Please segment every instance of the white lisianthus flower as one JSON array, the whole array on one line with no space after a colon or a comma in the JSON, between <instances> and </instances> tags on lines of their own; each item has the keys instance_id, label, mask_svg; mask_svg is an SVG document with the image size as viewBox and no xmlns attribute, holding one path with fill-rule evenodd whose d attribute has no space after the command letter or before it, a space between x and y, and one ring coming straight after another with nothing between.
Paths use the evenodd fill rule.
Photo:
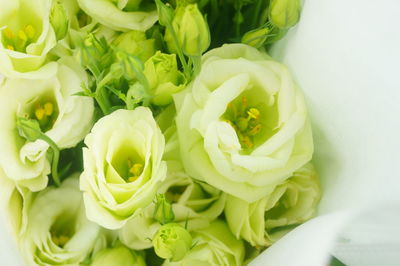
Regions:
<instances>
[{"instance_id":1,"label":"white lisianthus flower","mask_svg":"<svg viewBox=\"0 0 400 266\"><path fill-rule=\"evenodd\" d=\"M78 0L79 6L94 19L104 25L116 31L126 31L131 30L146 31L157 21L158 17L157 11L154 4L142 3L142 0L116 0L118 1L110 0Z\"/></svg>"},{"instance_id":2,"label":"white lisianthus flower","mask_svg":"<svg viewBox=\"0 0 400 266\"><path fill-rule=\"evenodd\" d=\"M137 214L139 210L148 206L152 201L160 184L166 176L167 165L162 159L164 151L164 138L149 109L145 107L139 107L134 110L118 110L100 119L94 126L91 132L84 140L87 147L83 149L84 165L84 171L81 176L81 189L84 193L84 199L87 215L89 219L109 229L119 229L131 218Z\"/></svg>"},{"instance_id":3,"label":"white lisianthus flower","mask_svg":"<svg viewBox=\"0 0 400 266\"><path fill-rule=\"evenodd\" d=\"M276 241L295 226L305 222L314 215L321 195L318 176L312 164L310 163L298 170L287 180L282 184L276 187L273 193L253 203L249 203L233 196L229 196L225 208L225 213L227 222L231 230L236 237L244 239L254 246L268 246Z\"/></svg>"},{"instance_id":4,"label":"white lisianthus flower","mask_svg":"<svg viewBox=\"0 0 400 266\"><path fill-rule=\"evenodd\" d=\"M187 172L190 176L208 183L225 192L249 202L254 202L271 193L275 187L289 177L293 172L311 159L313 151L313 145L311 129L307 116L306 107L301 92L296 86L286 67L274 61L267 55L250 46L239 44L228 44L204 54L201 71L187 90L174 96L178 115L176 121L182 161Z\"/></svg>"},{"instance_id":5,"label":"white lisianthus flower","mask_svg":"<svg viewBox=\"0 0 400 266\"><path fill-rule=\"evenodd\" d=\"M220 220L214 220L209 227L192 233L193 241L194 245L186 255L181 260L176 262L166 261L164 262L163 266L175 266L198 265L222 265L239 266L243 264L245 253L243 242L241 240L237 240L232 234L226 224Z\"/></svg>"},{"instance_id":6,"label":"white lisianthus flower","mask_svg":"<svg viewBox=\"0 0 400 266\"><path fill-rule=\"evenodd\" d=\"M48 53L56 44L56 36L54 30L51 25L49 19L52 1L40 0L36 1L26 0L15 0L11 1L5 0L0 0L1 11L0 16L0 73L7 77L17 78L40 79L50 78L56 72L56 63L52 62L46 63L46 57Z\"/></svg>"},{"instance_id":7,"label":"white lisianthus flower","mask_svg":"<svg viewBox=\"0 0 400 266\"><path fill-rule=\"evenodd\" d=\"M65 58L58 62L58 71L52 78L32 81L24 79L6 79L0 86L0 105L3 109L0 113L0 120L2 124L2 129L0 133L0 145L2 149L0 156L0 166L9 178L15 181L19 186L26 187L33 191L41 190L46 187L48 180L47 176L50 172L50 165L46 153L49 148L49 144L42 140L31 142L20 136L17 127L17 117L27 117L38 121L42 132L55 142L60 149L73 147L85 137L92 125L94 106L93 99L87 97L73 96L74 93L81 91L81 83L86 81L86 73L70 58Z\"/></svg>"},{"instance_id":8,"label":"white lisianthus flower","mask_svg":"<svg viewBox=\"0 0 400 266\"><path fill-rule=\"evenodd\" d=\"M26 231L21 240L21 247L24 257L29 265L78 265L91 255L97 241L101 239L100 234L100 227L94 223L88 221L85 215L81 192L79 190L79 186L78 175L75 174L65 180L59 188L50 187L38 193L35 198L28 212L28 223Z\"/></svg>"},{"instance_id":9,"label":"white lisianthus flower","mask_svg":"<svg viewBox=\"0 0 400 266\"><path fill-rule=\"evenodd\" d=\"M103 249L96 253L90 265L93 266L107 266L114 265L135 266L146 266L143 254L142 253L131 250L120 244L114 247Z\"/></svg>"}]
</instances>

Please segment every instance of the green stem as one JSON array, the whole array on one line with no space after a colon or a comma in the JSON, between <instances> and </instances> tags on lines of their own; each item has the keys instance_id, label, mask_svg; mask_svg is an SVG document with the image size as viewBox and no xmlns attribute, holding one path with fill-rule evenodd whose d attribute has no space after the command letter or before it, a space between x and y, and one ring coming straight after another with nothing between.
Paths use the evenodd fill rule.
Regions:
<instances>
[{"instance_id":1,"label":"green stem","mask_svg":"<svg viewBox=\"0 0 400 266\"><path fill-rule=\"evenodd\" d=\"M110 105L108 101L108 99L104 94L104 87L98 87L95 93L95 98L99 105L101 110L102 110L103 114L105 115L109 114Z\"/></svg>"},{"instance_id":2,"label":"green stem","mask_svg":"<svg viewBox=\"0 0 400 266\"><path fill-rule=\"evenodd\" d=\"M60 181L58 173L58 164L59 160L60 152L58 148L56 143L50 138L46 135L42 133L41 137L39 138L45 141L49 144L53 151L52 166L51 172L53 177L54 182L58 188L59 185L60 187Z\"/></svg>"},{"instance_id":3,"label":"green stem","mask_svg":"<svg viewBox=\"0 0 400 266\"><path fill-rule=\"evenodd\" d=\"M192 56L190 57L193 63L193 77L195 77L199 74L201 67L201 56Z\"/></svg>"},{"instance_id":4,"label":"green stem","mask_svg":"<svg viewBox=\"0 0 400 266\"><path fill-rule=\"evenodd\" d=\"M178 38L174 29L171 23L168 23L167 26L171 32L175 45L177 49L177 53L180 60L182 64L184 71L185 75L189 80L191 72L191 71L188 67L188 65L183 53L182 48L180 45Z\"/></svg>"}]
</instances>

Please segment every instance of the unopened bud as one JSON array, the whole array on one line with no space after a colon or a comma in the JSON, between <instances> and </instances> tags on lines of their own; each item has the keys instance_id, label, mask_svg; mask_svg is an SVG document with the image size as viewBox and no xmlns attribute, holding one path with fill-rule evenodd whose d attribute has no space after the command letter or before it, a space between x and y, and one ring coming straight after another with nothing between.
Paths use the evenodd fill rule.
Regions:
<instances>
[{"instance_id":1,"label":"unopened bud","mask_svg":"<svg viewBox=\"0 0 400 266\"><path fill-rule=\"evenodd\" d=\"M301 5L300 0L271 0L269 10L269 18L271 23L277 27L281 29L285 29L289 28L293 26L298 22L300 14Z\"/></svg>"},{"instance_id":2,"label":"unopened bud","mask_svg":"<svg viewBox=\"0 0 400 266\"><path fill-rule=\"evenodd\" d=\"M171 203L167 201L167 200L164 194L160 194L156 196L156 201L154 213L154 217L161 225L166 224L174 221L175 217L172 207Z\"/></svg>"},{"instance_id":3,"label":"unopened bud","mask_svg":"<svg viewBox=\"0 0 400 266\"><path fill-rule=\"evenodd\" d=\"M68 25L69 23L65 8L63 6L61 2L57 0L53 2L53 5L51 10L50 19L51 24L56 34L57 41L63 39L66 35L68 31Z\"/></svg>"}]
</instances>

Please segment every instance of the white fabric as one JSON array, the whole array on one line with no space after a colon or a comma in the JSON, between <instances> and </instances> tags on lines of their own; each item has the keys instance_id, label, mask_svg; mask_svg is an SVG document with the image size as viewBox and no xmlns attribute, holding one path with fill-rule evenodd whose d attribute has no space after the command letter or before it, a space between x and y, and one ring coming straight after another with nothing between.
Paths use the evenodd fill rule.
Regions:
<instances>
[{"instance_id":1,"label":"white fabric","mask_svg":"<svg viewBox=\"0 0 400 266\"><path fill-rule=\"evenodd\" d=\"M399 17L400 4L399 0L306 0L300 24L284 40L274 47L273 56L288 64L304 91L313 123L316 149L316 165L321 175L324 194L321 204L318 217L297 228L259 256L251 265L292 266L326 266L331 253L350 266L399 265L400 257L399 239L400 209L400 179L398 167L400 163L400 85L399 73L400 51ZM5 265L19 265L16 252L4 231L4 226L0 226L0 261Z\"/></svg>"},{"instance_id":2,"label":"white fabric","mask_svg":"<svg viewBox=\"0 0 400 266\"><path fill-rule=\"evenodd\" d=\"M324 195L319 210L320 216L297 228L257 258L251 265L319 266L326 265L331 253L348 266L400 265L400 175L398 169L400 162L399 150L400 146L400 86L399 73L400 51L399 16L400 2L395 0L306 0L300 24L281 42L274 47L273 56L288 64L304 91L313 123L316 150L315 155L316 164L321 176Z\"/></svg>"}]
</instances>

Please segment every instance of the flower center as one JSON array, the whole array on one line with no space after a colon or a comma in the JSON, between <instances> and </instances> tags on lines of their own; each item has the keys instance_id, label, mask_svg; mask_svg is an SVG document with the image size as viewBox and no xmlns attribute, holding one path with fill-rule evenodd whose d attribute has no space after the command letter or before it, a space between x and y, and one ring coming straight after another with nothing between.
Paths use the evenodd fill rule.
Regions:
<instances>
[{"instance_id":1,"label":"flower center","mask_svg":"<svg viewBox=\"0 0 400 266\"><path fill-rule=\"evenodd\" d=\"M48 101L42 104L40 103L36 103L34 107L34 115L33 113L34 118L38 121L43 132L45 132L51 128L55 121L56 117L56 113L54 109L54 105L52 102Z\"/></svg>"},{"instance_id":2,"label":"flower center","mask_svg":"<svg viewBox=\"0 0 400 266\"><path fill-rule=\"evenodd\" d=\"M144 168L143 164L139 163L132 163L132 162L129 158L128 161L128 165L129 171L128 169L129 175L130 176L126 179L130 182L132 182L138 179L142 173Z\"/></svg>"},{"instance_id":3,"label":"flower center","mask_svg":"<svg viewBox=\"0 0 400 266\"><path fill-rule=\"evenodd\" d=\"M240 144L243 149L252 149L254 146L254 139L260 132L262 128L262 124L260 123L261 113L257 108L248 105L247 97L243 96L239 102L231 102L228 106L227 110L224 115L225 121L229 123L235 130L239 139Z\"/></svg>"},{"instance_id":4,"label":"flower center","mask_svg":"<svg viewBox=\"0 0 400 266\"><path fill-rule=\"evenodd\" d=\"M66 235L60 234L62 235L58 235L51 233L51 238L54 244L55 244L60 247L64 247L66 243L70 240L70 237Z\"/></svg>"},{"instance_id":5,"label":"flower center","mask_svg":"<svg viewBox=\"0 0 400 266\"><path fill-rule=\"evenodd\" d=\"M35 41L36 31L34 27L32 25L28 24L21 30L15 33L9 28L5 28L2 32L2 37L3 45L9 50L16 51L24 53L26 52L26 48L27 46Z\"/></svg>"}]
</instances>

